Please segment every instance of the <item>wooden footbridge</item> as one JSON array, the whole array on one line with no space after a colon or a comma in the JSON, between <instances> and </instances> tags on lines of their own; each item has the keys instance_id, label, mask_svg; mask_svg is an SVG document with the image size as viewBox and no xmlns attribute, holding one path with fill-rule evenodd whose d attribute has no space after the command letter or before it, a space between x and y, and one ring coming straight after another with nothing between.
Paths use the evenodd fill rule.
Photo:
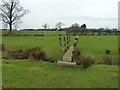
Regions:
<instances>
[{"instance_id":1,"label":"wooden footbridge","mask_svg":"<svg viewBox=\"0 0 120 90\"><path fill-rule=\"evenodd\" d=\"M66 50L66 52L65 51L61 50L62 52L65 52L65 54L64 54L63 59L60 61L57 62L60 65L64 65L64 66L73 66L76 65L76 62L74 62L74 57L73 56L74 56L74 50L75 50L78 40L79 37L78 36L75 38L75 41L74 44L69 47L69 46L68 47L66 43L64 48L64 50ZM60 42L60 46L63 44ZM67 43L68 41L66 41ZM67 48L65 49L65 47ZM70 42L68 44L71 45L69 44ZM62 40L60 39L60 40ZM65 41L64 42L65 43ZM70 40L69 40L70 41ZM66 47L67 46L67 47Z\"/></svg>"}]
</instances>

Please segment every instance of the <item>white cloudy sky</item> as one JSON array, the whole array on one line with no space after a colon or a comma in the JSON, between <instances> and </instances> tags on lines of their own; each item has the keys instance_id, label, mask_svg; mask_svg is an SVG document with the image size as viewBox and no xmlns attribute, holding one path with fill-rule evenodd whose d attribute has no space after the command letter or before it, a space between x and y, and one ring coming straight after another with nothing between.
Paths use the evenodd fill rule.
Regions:
<instances>
[{"instance_id":1,"label":"white cloudy sky","mask_svg":"<svg viewBox=\"0 0 120 90\"><path fill-rule=\"evenodd\" d=\"M49 24L50 28L54 28L56 23L58 22L62 22L66 25L63 27L68 27L72 25L74 23L79 23L81 26L84 22L86 24L88 28L99 28L103 27L116 28L118 27L118 1L120 0L20 0L21 5L26 9L29 9L30 11L31 12L22 19L23 23L19 25L19 28L41 28L42 24L45 23Z\"/></svg>"}]
</instances>

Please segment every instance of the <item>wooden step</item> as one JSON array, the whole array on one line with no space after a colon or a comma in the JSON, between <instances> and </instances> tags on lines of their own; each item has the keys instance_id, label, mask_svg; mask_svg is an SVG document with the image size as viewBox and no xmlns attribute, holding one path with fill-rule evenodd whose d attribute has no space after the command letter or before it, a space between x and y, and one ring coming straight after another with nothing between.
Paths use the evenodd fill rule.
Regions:
<instances>
[{"instance_id":1,"label":"wooden step","mask_svg":"<svg viewBox=\"0 0 120 90\"><path fill-rule=\"evenodd\" d=\"M68 62L62 61L58 61L56 62L60 65L67 66L75 66L77 64L74 62Z\"/></svg>"}]
</instances>

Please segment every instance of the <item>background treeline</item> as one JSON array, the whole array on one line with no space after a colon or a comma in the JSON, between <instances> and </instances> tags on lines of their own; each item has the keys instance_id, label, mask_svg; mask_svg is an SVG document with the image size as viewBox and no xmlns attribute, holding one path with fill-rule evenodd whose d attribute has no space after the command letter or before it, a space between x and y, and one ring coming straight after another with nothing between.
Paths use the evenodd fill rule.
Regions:
<instances>
[{"instance_id":1,"label":"background treeline","mask_svg":"<svg viewBox=\"0 0 120 90\"><path fill-rule=\"evenodd\" d=\"M89 29L85 27L87 27L86 24L81 25L81 26L77 23L72 24L70 27L62 28L60 27L62 26L61 23L56 25L60 25L58 27L50 29L51 28L46 28L49 26L47 24L43 25L45 26L44 29L21 29L18 31L57 31L57 32L61 31L65 31L66 34L75 35L100 35L98 36L103 35L118 35L120 32L119 30L114 28L114 29L105 28L93 29ZM41 33L40 33L40 36L44 36L44 32L43 32ZM1 29L4 31L10 31L7 29ZM59 36L63 34L57 33L56 34L56 35L60 35ZM13 29L13 32L18 30ZM38 34L39 34L39 33L36 33ZM36 34L34 35L36 36ZM37 35L38 37L39 35ZM3 34L4 36L4 33Z\"/></svg>"}]
</instances>

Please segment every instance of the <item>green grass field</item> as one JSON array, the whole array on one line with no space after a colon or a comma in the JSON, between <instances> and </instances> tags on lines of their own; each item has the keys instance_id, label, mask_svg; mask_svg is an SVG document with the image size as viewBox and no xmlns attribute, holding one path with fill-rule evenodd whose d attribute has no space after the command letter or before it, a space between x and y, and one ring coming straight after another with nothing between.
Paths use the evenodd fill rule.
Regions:
<instances>
[{"instance_id":1,"label":"green grass field","mask_svg":"<svg viewBox=\"0 0 120 90\"><path fill-rule=\"evenodd\" d=\"M112 51L111 52L111 56L116 57L114 56L118 56L118 36L83 36L79 38L78 47L79 50L83 53L92 55L95 59L97 61L101 60L104 55L105 55L105 51L108 50Z\"/></svg>"},{"instance_id":2,"label":"green grass field","mask_svg":"<svg viewBox=\"0 0 120 90\"><path fill-rule=\"evenodd\" d=\"M4 44L6 48L11 48L24 49L34 47L40 47L44 50L45 50L48 56L49 57L53 59L56 59L62 56L63 55L60 51L60 49L58 37L52 36L38 37L40 36L25 36L19 37L15 36L17 37L3 37L3 44Z\"/></svg>"},{"instance_id":3,"label":"green grass field","mask_svg":"<svg viewBox=\"0 0 120 90\"><path fill-rule=\"evenodd\" d=\"M54 63L44 62L30 62L27 60L7 60L10 63L6 64L3 64L3 87L6 88L118 88L118 67L115 65L93 65L86 70L83 69L81 65L76 66L72 67L68 67L58 66L58 65ZM2 60L5 61L7 61L6 60Z\"/></svg>"},{"instance_id":4,"label":"green grass field","mask_svg":"<svg viewBox=\"0 0 120 90\"><path fill-rule=\"evenodd\" d=\"M9 49L10 48L24 49L38 46L39 47L40 47L47 52L48 57L53 59L57 59L61 58L64 54L60 52L60 48L58 36L47 36L43 37L37 36L23 36L19 37L15 36L16 37L11 37L3 36L3 43L5 46L5 47ZM89 54L93 56L94 56L95 60L97 61L101 59L103 55L104 57L106 49L111 50L112 56L117 56L118 50L118 36L80 36L79 39L77 46L78 48L81 52L82 53ZM72 36L71 39L71 44L73 44L75 37L76 36Z\"/></svg>"},{"instance_id":5,"label":"green grass field","mask_svg":"<svg viewBox=\"0 0 120 90\"><path fill-rule=\"evenodd\" d=\"M55 63L51 63L42 61L35 62L31 62L27 60L8 60L2 59L3 62L7 61L9 63L7 64L3 64L3 87L6 88L118 88L118 66L116 65L99 65L95 64L85 70L84 70L82 65L78 65L73 67L67 67L59 66ZM2 38L2 42L5 46L7 49L14 48L21 49L25 49L38 46L42 48L47 54L49 58L56 60L60 60L64 54L60 52L60 49L58 36L42 36L44 37L38 36L19 36L21 37L13 36L3 36ZM96 62L101 60L104 55L106 50L111 50L111 56L116 57L118 54L118 36L80 36L79 39L77 46L81 53L88 54L94 57ZM75 37L76 36L72 36L71 39L71 44L73 44Z\"/></svg>"}]
</instances>

